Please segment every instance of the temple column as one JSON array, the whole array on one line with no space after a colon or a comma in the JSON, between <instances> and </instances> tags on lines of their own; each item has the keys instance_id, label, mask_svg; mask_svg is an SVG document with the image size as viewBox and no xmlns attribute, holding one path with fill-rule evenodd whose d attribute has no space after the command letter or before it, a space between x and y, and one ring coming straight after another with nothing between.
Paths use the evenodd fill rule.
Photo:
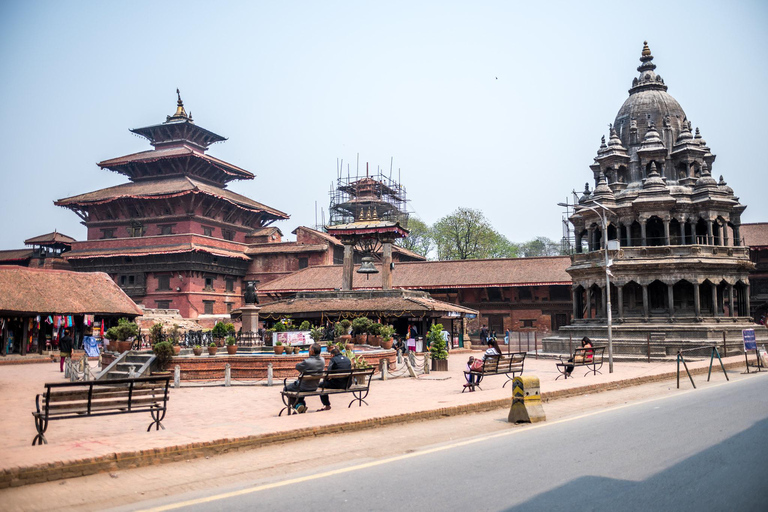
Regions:
<instances>
[{"instance_id":1,"label":"temple column","mask_svg":"<svg viewBox=\"0 0 768 512\"><path fill-rule=\"evenodd\" d=\"M631 223L625 225L626 246L630 248L632 244L631 233Z\"/></svg>"},{"instance_id":2,"label":"temple column","mask_svg":"<svg viewBox=\"0 0 768 512\"><path fill-rule=\"evenodd\" d=\"M681 245L686 245L686 237L685 228L686 224L684 220L680 223L680 231Z\"/></svg>"},{"instance_id":3,"label":"temple column","mask_svg":"<svg viewBox=\"0 0 768 512\"><path fill-rule=\"evenodd\" d=\"M715 317L719 316L718 311L717 291L717 287L713 284L711 284L712 293L713 315Z\"/></svg>"},{"instance_id":4,"label":"temple column","mask_svg":"<svg viewBox=\"0 0 768 512\"><path fill-rule=\"evenodd\" d=\"M671 285L667 284L668 296L668 313L670 317L674 317L674 290L673 285Z\"/></svg>"},{"instance_id":5,"label":"temple column","mask_svg":"<svg viewBox=\"0 0 768 512\"><path fill-rule=\"evenodd\" d=\"M586 318L592 318L592 289L591 287L586 289L587 308L586 313Z\"/></svg>"},{"instance_id":6,"label":"temple column","mask_svg":"<svg viewBox=\"0 0 768 512\"><path fill-rule=\"evenodd\" d=\"M744 316L751 317L750 291L750 285L746 284L744 290L745 302L745 306L746 315Z\"/></svg>"},{"instance_id":7,"label":"temple column","mask_svg":"<svg viewBox=\"0 0 768 512\"><path fill-rule=\"evenodd\" d=\"M392 240L384 239L382 241L382 254L383 258L382 267L382 290L388 290L392 289L392 274L391 270L392 260Z\"/></svg>"},{"instance_id":8,"label":"temple column","mask_svg":"<svg viewBox=\"0 0 768 512\"><path fill-rule=\"evenodd\" d=\"M642 286L642 290L643 308L644 316L646 320L650 317L649 308L648 285L644 284Z\"/></svg>"},{"instance_id":9,"label":"temple column","mask_svg":"<svg viewBox=\"0 0 768 512\"><path fill-rule=\"evenodd\" d=\"M713 227L713 223L711 219L707 219L707 234L708 238L707 245L713 245L714 243Z\"/></svg>"},{"instance_id":10,"label":"temple column","mask_svg":"<svg viewBox=\"0 0 768 512\"><path fill-rule=\"evenodd\" d=\"M591 252L595 250L595 238L594 234L595 232L595 228L591 225L588 229L588 252Z\"/></svg>"},{"instance_id":11,"label":"temple column","mask_svg":"<svg viewBox=\"0 0 768 512\"><path fill-rule=\"evenodd\" d=\"M736 312L734 306L734 286L730 284L728 285L729 299L729 309L730 317L734 317L736 316Z\"/></svg>"},{"instance_id":12,"label":"temple column","mask_svg":"<svg viewBox=\"0 0 768 512\"><path fill-rule=\"evenodd\" d=\"M694 311L697 318L701 316L700 299L700 286L698 283L694 283Z\"/></svg>"},{"instance_id":13,"label":"temple column","mask_svg":"<svg viewBox=\"0 0 768 512\"><path fill-rule=\"evenodd\" d=\"M742 242L740 234L740 225L738 224L734 224L733 227L733 232L734 246L740 246L744 245Z\"/></svg>"},{"instance_id":14,"label":"temple column","mask_svg":"<svg viewBox=\"0 0 768 512\"><path fill-rule=\"evenodd\" d=\"M579 298L577 292L577 290L573 289L572 290L572 317L574 320L580 318L579 313Z\"/></svg>"},{"instance_id":15,"label":"temple column","mask_svg":"<svg viewBox=\"0 0 768 512\"><path fill-rule=\"evenodd\" d=\"M665 245L668 246L670 245L670 220L668 219L664 219L663 223L664 227Z\"/></svg>"},{"instance_id":16,"label":"temple column","mask_svg":"<svg viewBox=\"0 0 768 512\"><path fill-rule=\"evenodd\" d=\"M620 320L623 320L624 315L623 314L623 285L618 285L617 283L617 292L618 312L618 316Z\"/></svg>"},{"instance_id":17,"label":"temple column","mask_svg":"<svg viewBox=\"0 0 768 512\"><path fill-rule=\"evenodd\" d=\"M582 237L581 232L576 232L575 235L575 252L577 253L581 253L582 251Z\"/></svg>"},{"instance_id":18,"label":"temple column","mask_svg":"<svg viewBox=\"0 0 768 512\"><path fill-rule=\"evenodd\" d=\"M646 220L642 220L640 221L641 231L641 246L645 247L647 246L646 227Z\"/></svg>"},{"instance_id":19,"label":"temple column","mask_svg":"<svg viewBox=\"0 0 768 512\"><path fill-rule=\"evenodd\" d=\"M728 226L725 222L722 226L721 244L724 246L728 246L728 239L729 241L728 234Z\"/></svg>"},{"instance_id":20,"label":"temple column","mask_svg":"<svg viewBox=\"0 0 768 512\"><path fill-rule=\"evenodd\" d=\"M354 240L342 240L344 247L343 272L342 279L342 291L348 291L352 290L354 270Z\"/></svg>"}]
</instances>

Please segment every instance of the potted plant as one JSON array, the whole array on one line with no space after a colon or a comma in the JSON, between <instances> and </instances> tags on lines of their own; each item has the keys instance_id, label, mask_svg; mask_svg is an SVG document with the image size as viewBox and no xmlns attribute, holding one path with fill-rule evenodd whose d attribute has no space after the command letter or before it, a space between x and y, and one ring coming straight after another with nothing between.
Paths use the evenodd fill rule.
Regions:
<instances>
[{"instance_id":1,"label":"potted plant","mask_svg":"<svg viewBox=\"0 0 768 512\"><path fill-rule=\"evenodd\" d=\"M271 329L266 329L264 333L264 341L265 345L270 346L272 346L274 341L274 333L276 332L274 329L270 328Z\"/></svg>"},{"instance_id":2,"label":"potted plant","mask_svg":"<svg viewBox=\"0 0 768 512\"><path fill-rule=\"evenodd\" d=\"M384 349L392 349L393 343L393 337L395 333L395 329L390 325L383 325L381 328L381 342L380 346Z\"/></svg>"},{"instance_id":3,"label":"potted plant","mask_svg":"<svg viewBox=\"0 0 768 512\"><path fill-rule=\"evenodd\" d=\"M380 346L382 338L382 330L384 325L372 321L368 328L368 344L372 346Z\"/></svg>"},{"instance_id":4,"label":"potted plant","mask_svg":"<svg viewBox=\"0 0 768 512\"><path fill-rule=\"evenodd\" d=\"M427 335L427 340L429 344L429 348L432 361L432 371L448 371L448 353L446 347L446 342L442 334L443 328L442 324L435 324L430 327L430 329Z\"/></svg>"},{"instance_id":5,"label":"potted plant","mask_svg":"<svg viewBox=\"0 0 768 512\"><path fill-rule=\"evenodd\" d=\"M299 331L310 331L311 329L311 325L309 321L305 320L303 321L302 321L299 327Z\"/></svg>"},{"instance_id":6,"label":"potted plant","mask_svg":"<svg viewBox=\"0 0 768 512\"><path fill-rule=\"evenodd\" d=\"M172 342L168 341L161 341L152 345L152 350L156 357L156 363L157 367L160 371L165 370L166 366L170 363L174 355Z\"/></svg>"},{"instance_id":7,"label":"potted plant","mask_svg":"<svg viewBox=\"0 0 768 512\"><path fill-rule=\"evenodd\" d=\"M367 342L368 330L371 324L371 320L366 317L359 317L352 320L352 325L353 333L355 336L354 340L356 344L363 344Z\"/></svg>"},{"instance_id":8,"label":"potted plant","mask_svg":"<svg viewBox=\"0 0 768 512\"><path fill-rule=\"evenodd\" d=\"M120 318L118 321L118 325L110 328L105 332L105 337L112 341L116 341L117 347L119 352L123 352L131 350L133 343L133 339L139 335L140 331L137 324L125 318Z\"/></svg>"},{"instance_id":9,"label":"potted plant","mask_svg":"<svg viewBox=\"0 0 768 512\"><path fill-rule=\"evenodd\" d=\"M211 356L215 355L217 351L217 347L216 342L212 341L211 341L208 347L208 352Z\"/></svg>"},{"instance_id":10,"label":"potted plant","mask_svg":"<svg viewBox=\"0 0 768 512\"><path fill-rule=\"evenodd\" d=\"M168 333L168 340L172 343L174 351L174 355L178 355L181 350L181 346L179 345L180 331L180 327L178 324L174 324Z\"/></svg>"},{"instance_id":11,"label":"potted plant","mask_svg":"<svg viewBox=\"0 0 768 512\"><path fill-rule=\"evenodd\" d=\"M283 354L284 348L282 342L278 340L279 341L276 341L273 348L276 355L280 355Z\"/></svg>"},{"instance_id":12,"label":"potted plant","mask_svg":"<svg viewBox=\"0 0 768 512\"><path fill-rule=\"evenodd\" d=\"M229 355L233 355L237 353L238 346L237 346L236 342L236 338L232 335L228 335L226 338L226 346L227 352Z\"/></svg>"},{"instance_id":13,"label":"potted plant","mask_svg":"<svg viewBox=\"0 0 768 512\"><path fill-rule=\"evenodd\" d=\"M196 356L200 356L202 353L202 347L199 345L197 344L193 346L193 354Z\"/></svg>"},{"instance_id":14,"label":"potted plant","mask_svg":"<svg viewBox=\"0 0 768 512\"><path fill-rule=\"evenodd\" d=\"M233 334L235 331L234 325L230 323L225 323L219 320L215 325L211 331L211 334L215 341L217 346L224 346L226 336Z\"/></svg>"}]
</instances>

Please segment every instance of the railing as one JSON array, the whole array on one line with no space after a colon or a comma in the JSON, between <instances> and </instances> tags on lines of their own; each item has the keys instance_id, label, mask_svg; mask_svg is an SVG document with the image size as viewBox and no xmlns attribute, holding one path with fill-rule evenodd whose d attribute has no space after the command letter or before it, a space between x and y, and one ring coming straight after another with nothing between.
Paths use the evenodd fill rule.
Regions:
<instances>
[{"instance_id":1,"label":"railing","mask_svg":"<svg viewBox=\"0 0 768 512\"><path fill-rule=\"evenodd\" d=\"M699 256L703 255L726 258L737 256L749 257L749 249L746 247L740 247L709 245L670 245L668 246L640 246L622 247L618 250L611 250L610 252L612 259L624 259L624 260L657 256ZM574 262L582 262L593 261L602 262L604 258L604 253L601 249L591 252L577 253L573 254Z\"/></svg>"},{"instance_id":2,"label":"railing","mask_svg":"<svg viewBox=\"0 0 768 512\"><path fill-rule=\"evenodd\" d=\"M184 333L180 333L174 337L166 333L161 334L159 339L162 341L171 341L183 348L191 348L197 345L204 347L210 345L211 341L221 346L225 344L226 337L214 337L210 331L188 331ZM264 342L258 333L242 333L235 336L237 347L250 347L263 346ZM149 349L152 345L152 340L151 336L147 334L142 334L134 343L133 349Z\"/></svg>"}]
</instances>

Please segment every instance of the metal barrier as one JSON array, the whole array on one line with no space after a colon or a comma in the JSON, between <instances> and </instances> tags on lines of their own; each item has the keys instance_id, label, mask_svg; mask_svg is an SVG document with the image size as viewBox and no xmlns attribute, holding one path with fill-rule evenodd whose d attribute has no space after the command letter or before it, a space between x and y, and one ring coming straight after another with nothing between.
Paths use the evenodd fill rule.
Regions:
<instances>
[{"instance_id":1,"label":"metal barrier","mask_svg":"<svg viewBox=\"0 0 768 512\"><path fill-rule=\"evenodd\" d=\"M685 350L679 349L676 357L677 367L677 388L680 389L680 363L682 362L688 376L694 389L697 389L691 373L683 356L683 352L687 352L695 350L700 350L704 348L711 348L710 362L708 372L707 382L711 381L710 380L713 362L716 355L727 381L730 380L728 376L718 350L716 345L710 346L702 346L691 348Z\"/></svg>"}]
</instances>

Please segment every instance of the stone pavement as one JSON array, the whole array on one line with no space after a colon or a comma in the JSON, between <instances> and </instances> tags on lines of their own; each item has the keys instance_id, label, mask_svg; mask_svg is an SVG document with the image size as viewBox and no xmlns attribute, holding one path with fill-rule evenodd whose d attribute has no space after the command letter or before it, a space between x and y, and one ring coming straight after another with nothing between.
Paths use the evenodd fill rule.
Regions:
<instances>
[{"instance_id":1,"label":"stone pavement","mask_svg":"<svg viewBox=\"0 0 768 512\"><path fill-rule=\"evenodd\" d=\"M52 421L46 434L49 445L31 446L35 431L32 415L35 395L43 390L42 383L64 381L57 364L51 363L0 366L0 430L4 435L4 449L0 457L0 488L84 475L105 471L191 458L336 432L358 430L383 425L509 407L511 384L504 388L505 376L488 377L483 382L483 391L462 393L463 371L468 354L456 354L449 358L449 372L435 372L415 378L372 381L368 406L347 408L351 395L331 396L333 407L330 411L314 412L321 405L318 397L309 398L307 414L277 417L282 405L278 385L186 387L172 390L164 425L166 430L145 432L150 420L148 413ZM554 380L559 374L552 359L535 359L532 354L525 362L525 374L539 376L543 400L547 400L675 378L675 361L650 362L615 362L615 372L609 375L607 362L597 377L576 369L574 378ZM689 362L689 368L702 373L694 379L705 380L709 359ZM744 366L742 355L723 359L728 368ZM690 389L690 383L683 372L680 389ZM713 372L720 370L716 360Z\"/></svg>"}]
</instances>

